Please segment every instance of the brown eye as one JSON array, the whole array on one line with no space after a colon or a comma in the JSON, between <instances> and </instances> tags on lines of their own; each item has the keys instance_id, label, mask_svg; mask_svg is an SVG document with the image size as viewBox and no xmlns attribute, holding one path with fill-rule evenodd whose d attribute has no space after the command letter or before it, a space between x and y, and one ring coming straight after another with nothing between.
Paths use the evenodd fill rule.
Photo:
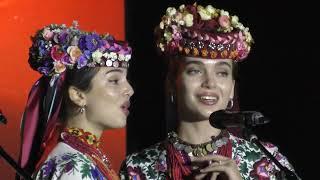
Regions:
<instances>
[{"instance_id":1,"label":"brown eye","mask_svg":"<svg viewBox=\"0 0 320 180\"><path fill-rule=\"evenodd\" d=\"M111 79L113 80L109 80L107 81L113 84L118 84L119 80L117 79Z\"/></svg>"},{"instance_id":2,"label":"brown eye","mask_svg":"<svg viewBox=\"0 0 320 180\"><path fill-rule=\"evenodd\" d=\"M201 70L195 68L191 68L187 70L187 74L190 75L192 75L201 74Z\"/></svg>"},{"instance_id":3,"label":"brown eye","mask_svg":"<svg viewBox=\"0 0 320 180\"><path fill-rule=\"evenodd\" d=\"M229 72L225 71L220 71L222 72L218 72L217 75L221 77L228 77L229 76Z\"/></svg>"}]
</instances>

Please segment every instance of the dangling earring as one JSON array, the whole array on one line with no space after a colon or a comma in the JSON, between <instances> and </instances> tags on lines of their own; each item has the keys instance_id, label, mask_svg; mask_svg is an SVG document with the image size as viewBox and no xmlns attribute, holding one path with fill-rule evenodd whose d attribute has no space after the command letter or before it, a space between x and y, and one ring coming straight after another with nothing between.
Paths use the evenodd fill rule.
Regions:
<instances>
[{"instance_id":1,"label":"dangling earring","mask_svg":"<svg viewBox=\"0 0 320 180\"><path fill-rule=\"evenodd\" d=\"M228 110L229 108L229 110L233 108L233 99L231 97L228 103L227 108Z\"/></svg>"},{"instance_id":2,"label":"dangling earring","mask_svg":"<svg viewBox=\"0 0 320 180\"><path fill-rule=\"evenodd\" d=\"M83 114L85 110L86 106L87 105L82 106L80 109L80 113Z\"/></svg>"},{"instance_id":3,"label":"dangling earring","mask_svg":"<svg viewBox=\"0 0 320 180\"><path fill-rule=\"evenodd\" d=\"M174 97L172 93L170 96L171 103L174 103Z\"/></svg>"}]
</instances>

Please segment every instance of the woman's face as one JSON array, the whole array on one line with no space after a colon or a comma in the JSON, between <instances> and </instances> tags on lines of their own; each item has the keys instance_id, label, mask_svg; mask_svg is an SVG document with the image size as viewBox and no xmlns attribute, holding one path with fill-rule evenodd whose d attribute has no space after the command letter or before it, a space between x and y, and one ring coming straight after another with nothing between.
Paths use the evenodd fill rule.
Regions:
<instances>
[{"instance_id":1,"label":"woman's face","mask_svg":"<svg viewBox=\"0 0 320 180\"><path fill-rule=\"evenodd\" d=\"M183 120L190 121L207 120L212 113L218 110L226 109L228 102L234 95L234 82L232 74L232 59L207 59L191 57L185 57L183 61L180 62L176 83L176 89L178 112L178 116Z\"/></svg>"},{"instance_id":2,"label":"woman's face","mask_svg":"<svg viewBox=\"0 0 320 180\"><path fill-rule=\"evenodd\" d=\"M86 103L86 117L89 122L94 124L105 129L118 128L123 128L126 124L126 119L129 113L128 109L130 105L129 100L134 92L127 80L127 70L123 68L105 67L101 67L97 74L94 77L91 82L91 89L85 93Z\"/></svg>"}]
</instances>

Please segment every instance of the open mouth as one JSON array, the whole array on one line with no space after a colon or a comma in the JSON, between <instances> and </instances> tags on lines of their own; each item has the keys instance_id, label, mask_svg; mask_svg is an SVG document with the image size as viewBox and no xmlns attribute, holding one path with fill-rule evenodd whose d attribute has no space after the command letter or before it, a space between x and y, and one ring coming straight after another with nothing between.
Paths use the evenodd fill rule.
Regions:
<instances>
[{"instance_id":1,"label":"open mouth","mask_svg":"<svg viewBox=\"0 0 320 180\"><path fill-rule=\"evenodd\" d=\"M129 115L129 111L130 103L131 102L127 101L121 105L121 108L125 115L128 116Z\"/></svg>"},{"instance_id":2,"label":"open mouth","mask_svg":"<svg viewBox=\"0 0 320 180\"><path fill-rule=\"evenodd\" d=\"M199 102L200 102L205 105L211 106L216 104L218 102L219 98L220 97L216 94L212 93L207 94L209 93L204 93L206 94L201 94L197 95Z\"/></svg>"}]
</instances>

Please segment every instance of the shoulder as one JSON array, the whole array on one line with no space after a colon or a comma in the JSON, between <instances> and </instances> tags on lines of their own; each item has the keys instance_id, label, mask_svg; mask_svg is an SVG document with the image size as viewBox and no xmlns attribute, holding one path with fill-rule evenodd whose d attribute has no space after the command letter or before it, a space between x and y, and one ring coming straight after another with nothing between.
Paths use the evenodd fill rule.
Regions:
<instances>
[{"instance_id":1,"label":"shoulder","mask_svg":"<svg viewBox=\"0 0 320 180\"><path fill-rule=\"evenodd\" d=\"M99 170L87 156L64 143L58 143L58 144L49 155L46 161L42 164L40 168L35 175L35 179L54 180L59 179L64 180L75 179L84 179L86 180L95 179L103 176Z\"/></svg>"},{"instance_id":2,"label":"shoulder","mask_svg":"<svg viewBox=\"0 0 320 180\"><path fill-rule=\"evenodd\" d=\"M155 179L159 178L159 172L163 172L166 171L166 162L165 164L166 157L166 153L165 146L164 142L160 142L145 149L137 153L135 153L128 155L122 165L120 172L121 179L129 179L128 176L133 177L138 177L141 179Z\"/></svg>"},{"instance_id":3,"label":"shoulder","mask_svg":"<svg viewBox=\"0 0 320 180\"><path fill-rule=\"evenodd\" d=\"M263 152L257 145L251 142L241 138L231 135L231 139L233 148L233 158L239 166L240 170L244 177L261 177L265 176L270 177L275 177L279 171L279 169ZM260 142L266 149L268 151L284 166L290 170L294 170L293 169L286 157L282 155L279 151L278 147L273 144L269 142Z\"/></svg>"},{"instance_id":4,"label":"shoulder","mask_svg":"<svg viewBox=\"0 0 320 180\"><path fill-rule=\"evenodd\" d=\"M156 144L151 146L137 153L133 153L133 154L127 156L126 161L128 164L151 163L157 159L162 151L165 149L163 143L158 143Z\"/></svg>"}]
</instances>

